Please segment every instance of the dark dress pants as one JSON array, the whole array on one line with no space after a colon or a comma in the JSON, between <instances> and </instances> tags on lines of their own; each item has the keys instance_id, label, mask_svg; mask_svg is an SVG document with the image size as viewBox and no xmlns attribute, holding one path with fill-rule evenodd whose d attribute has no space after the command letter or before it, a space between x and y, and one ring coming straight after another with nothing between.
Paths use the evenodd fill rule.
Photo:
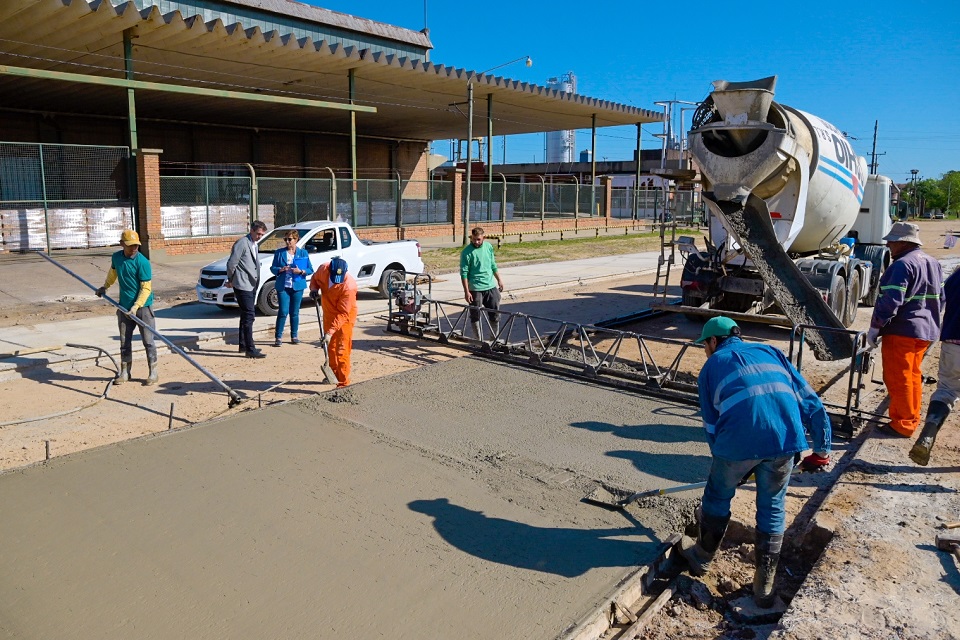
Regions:
<instances>
[{"instance_id":1,"label":"dark dress pants","mask_svg":"<svg viewBox=\"0 0 960 640\"><path fill-rule=\"evenodd\" d=\"M239 345L241 350L245 352L251 351L255 349L255 345L253 337L253 326L256 312L255 301L255 291L246 291L235 289L236 299L240 308L239 339Z\"/></svg>"}]
</instances>

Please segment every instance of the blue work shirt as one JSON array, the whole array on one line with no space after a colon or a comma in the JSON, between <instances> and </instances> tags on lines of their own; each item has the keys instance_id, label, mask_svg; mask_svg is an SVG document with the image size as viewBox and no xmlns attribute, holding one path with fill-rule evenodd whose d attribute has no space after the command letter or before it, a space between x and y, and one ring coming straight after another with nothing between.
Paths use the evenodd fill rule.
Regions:
<instances>
[{"instance_id":1,"label":"blue work shirt","mask_svg":"<svg viewBox=\"0 0 960 640\"><path fill-rule=\"evenodd\" d=\"M739 337L729 337L721 343L702 368L698 378L701 413L712 455L729 460L771 459L802 452L808 448L804 425L811 431L814 452L825 453L830 452L831 430L830 421L820 399L782 352L768 345L744 343Z\"/></svg>"}]
</instances>

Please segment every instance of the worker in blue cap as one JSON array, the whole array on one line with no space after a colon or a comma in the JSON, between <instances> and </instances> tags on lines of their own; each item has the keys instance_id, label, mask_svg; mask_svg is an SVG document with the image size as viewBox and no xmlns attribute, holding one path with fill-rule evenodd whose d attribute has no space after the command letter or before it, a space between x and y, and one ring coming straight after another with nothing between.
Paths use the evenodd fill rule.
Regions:
<instances>
[{"instance_id":1,"label":"worker in blue cap","mask_svg":"<svg viewBox=\"0 0 960 640\"><path fill-rule=\"evenodd\" d=\"M319 297L323 313L323 337L328 349L330 366L338 380L338 387L348 386L350 382L352 342L352 337L358 314L357 298L358 288L357 282L353 275L348 272L348 263L341 257L334 257L331 261L323 265L314 273L309 285L310 297L315 300Z\"/></svg>"},{"instance_id":2,"label":"worker in blue cap","mask_svg":"<svg viewBox=\"0 0 960 640\"><path fill-rule=\"evenodd\" d=\"M809 428L813 439L813 451L800 465L806 470L820 470L828 464L831 441L831 425L821 400L780 350L768 345L743 342L737 323L728 317L713 317L707 322L697 343L703 344L707 357L698 379L701 413L712 458L711 468L698 514L699 534L697 541L684 535L678 547L694 575L705 575L724 535L731 516L730 505L739 483L752 474L756 476L756 564L754 580L754 599L758 606L769 608L775 603L774 580L785 529L785 495L796 456L809 448L804 427Z\"/></svg>"}]
</instances>

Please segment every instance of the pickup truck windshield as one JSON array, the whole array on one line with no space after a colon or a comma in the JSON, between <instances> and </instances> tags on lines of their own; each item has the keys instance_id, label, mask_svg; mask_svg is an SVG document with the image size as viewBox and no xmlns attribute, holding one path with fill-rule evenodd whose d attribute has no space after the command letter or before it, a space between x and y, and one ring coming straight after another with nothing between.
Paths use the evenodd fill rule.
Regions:
<instances>
[{"instance_id":1,"label":"pickup truck windshield","mask_svg":"<svg viewBox=\"0 0 960 640\"><path fill-rule=\"evenodd\" d=\"M263 238L258 245L258 253L273 253L278 249L285 246L283 239L285 235L290 229L275 229ZM310 232L310 229L296 229L301 239Z\"/></svg>"}]
</instances>

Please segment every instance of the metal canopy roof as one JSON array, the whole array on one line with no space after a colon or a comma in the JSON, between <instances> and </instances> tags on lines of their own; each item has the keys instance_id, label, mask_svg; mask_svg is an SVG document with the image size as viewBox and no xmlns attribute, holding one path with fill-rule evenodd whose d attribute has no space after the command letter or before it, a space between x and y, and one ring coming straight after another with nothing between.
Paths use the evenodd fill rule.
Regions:
<instances>
[{"instance_id":1,"label":"metal canopy roof","mask_svg":"<svg viewBox=\"0 0 960 640\"><path fill-rule=\"evenodd\" d=\"M429 140L466 137L466 85L474 82L477 132L485 131L487 94L493 94L494 134L501 135L590 127L592 114L596 114L598 127L661 121L661 113L573 94L565 94L539 86L407 58L284 35L215 20L203 22L199 16L183 16L179 11L163 14L155 7L139 11L132 1L116 7L108 0L4 0L0 5L0 64L5 65L123 78L123 31L132 29L134 68L136 80L340 102L348 102L348 69L355 68L357 104L377 107L377 114L357 114L359 134L405 140ZM342 111L137 90L137 116L143 119L341 133L348 129L349 116ZM126 90L51 80L0 76L4 108L126 117Z\"/></svg>"}]
</instances>

